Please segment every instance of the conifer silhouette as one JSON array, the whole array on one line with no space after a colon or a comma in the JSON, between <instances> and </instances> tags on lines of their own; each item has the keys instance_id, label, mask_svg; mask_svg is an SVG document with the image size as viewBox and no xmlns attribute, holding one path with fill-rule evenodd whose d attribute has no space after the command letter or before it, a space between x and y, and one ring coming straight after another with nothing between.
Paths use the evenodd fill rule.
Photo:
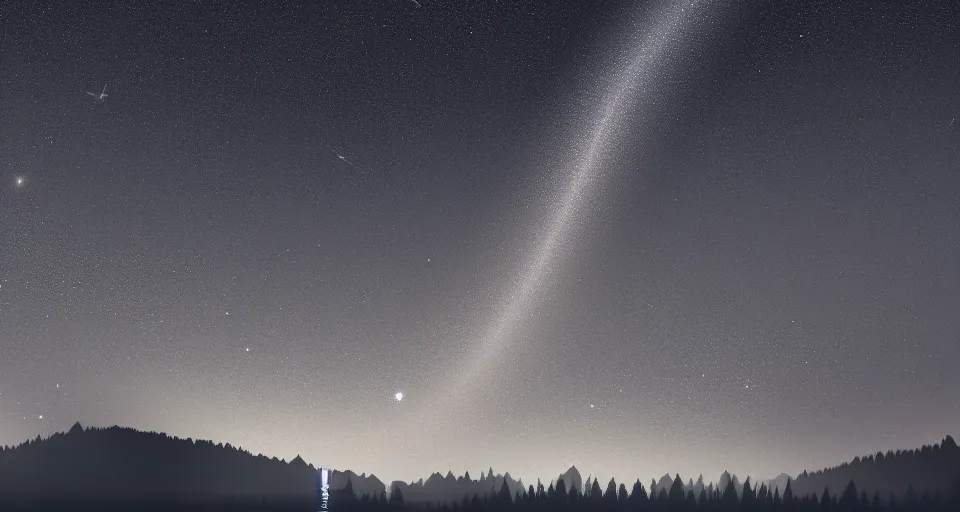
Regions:
<instances>
[{"instance_id":1,"label":"conifer silhouette","mask_svg":"<svg viewBox=\"0 0 960 512\"><path fill-rule=\"evenodd\" d=\"M598 479L594 479L592 485L590 495L590 499L596 501L602 500L602 491L597 480Z\"/></svg>"}]
</instances>

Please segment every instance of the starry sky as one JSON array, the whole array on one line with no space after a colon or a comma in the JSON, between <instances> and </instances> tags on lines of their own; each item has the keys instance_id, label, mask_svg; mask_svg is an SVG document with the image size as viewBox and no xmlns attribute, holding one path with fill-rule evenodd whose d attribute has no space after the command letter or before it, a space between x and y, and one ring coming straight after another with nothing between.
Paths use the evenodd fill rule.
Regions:
<instances>
[{"instance_id":1,"label":"starry sky","mask_svg":"<svg viewBox=\"0 0 960 512\"><path fill-rule=\"evenodd\" d=\"M556 1L337 0L320 2L199 3L11 2L0 10L0 444L12 444L73 425L118 425L237 444L251 451L408 481L439 471L508 471L525 479L551 478L574 463L586 474L645 480L668 472L715 479L722 470L767 477L822 467L881 449L914 447L960 433L960 316L960 5L954 2L658 0Z\"/></svg>"}]
</instances>

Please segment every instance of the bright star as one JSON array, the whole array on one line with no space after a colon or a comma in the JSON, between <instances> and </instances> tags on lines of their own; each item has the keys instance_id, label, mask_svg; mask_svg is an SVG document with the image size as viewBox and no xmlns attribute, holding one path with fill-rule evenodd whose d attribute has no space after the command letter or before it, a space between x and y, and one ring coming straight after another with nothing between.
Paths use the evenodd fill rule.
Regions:
<instances>
[{"instance_id":1,"label":"bright star","mask_svg":"<svg viewBox=\"0 0 960 512\"><path fill-rule=\"evenodd\" d=\"M25 184L26 180L23 176L19 176L15 178L15 183L17 187L21 187Z\"/></svg>"},{"instance_id":2,"label":"bright star","mask_svg":"<svg viewBox=\"0 0 960 512\"><path fill-rule=\"evenodd\" d=\"M395 401L399 402L403 400L404 396L402 392L399 391L395 393L394 396Z\"/></svg>"}]
</instances>

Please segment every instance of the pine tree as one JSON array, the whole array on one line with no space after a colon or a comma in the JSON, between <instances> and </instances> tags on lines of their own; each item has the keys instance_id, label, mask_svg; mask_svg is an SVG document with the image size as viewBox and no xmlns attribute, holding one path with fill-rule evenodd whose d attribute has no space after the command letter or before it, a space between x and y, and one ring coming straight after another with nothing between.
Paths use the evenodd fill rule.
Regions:
<instances>
[{"instance_id":1,"label":"pine tree","mask_svg":"<svg viewBox=\"0 0 960 512\"><path fill-rule=\"evenodd\" d=\"M498 496L498 504L502 507L509 506L512 502L511 492L507 482L506 478L504 478Z\"/></svg>"},{"instance_id":2,"label":"pine tree","mask_svg":"<svg viewBox=\"0 0 960 512\"><path fill-rule=\"evenodd\" d=\"M683 502L685 498L683 483L678 473L675 478L671 486L669 491L668 500L673 504L679 504Z\"/></svg>"},{"instance_id":3,"label":"pine tree","mask_svg":"<svg viewBox=\"0 0 960 512\"><path fill-rule=\"evenodd\" d=\"M733 481L729 480L727 483L722 495L721 500L723 506L731 510L739 506L739 499Z\"/></svg>"},{"instance_id":4,"label":"pine tree","mask_svg":"<svg viewBox=\"0 0 960 512\"><path fill-rule=\"evenodd\" d=\"M597 479L594 479L592 484L591 491L590 500L602 500L602 491L598 483Z\"/></svg>"},{"instance_id":5,"label":"pine tree","mask_svg":"<svg viewBox=\"0 0 960 512\"><path fill-rule=\"evenodd\" d=\"M625 486L622 482L619 486L617 496L617 501L621 503L626 503L628 500L628 494Z\"/></svg>"},{"instance_id":6,"label":"pine tree","mask_svg":"<svg viewBox=\"0 0 960 512\"><path fill-rule=\"evenodd\" d=\"M609 503L614 503L617 499L617 489L615 479L611 478L603 495L603 499Z\"/></svg>"},{"instance_id":7,"label":"pine tree","mask_svg":"<svg viewBox=\"0 0 960 512\"><path fill-rule=\"evenodd\" d=\"M839 503L841 510L848 511L856 511L859 505L857 490L854 482L851 480L846 487L840 498Z\"/></svg>"},{"instance_id":8,"label":"pine tree","mask_svg":"<svg viewBox=\"0 0 960 512\"><path fill-rule=\"evenodd\" d=\"M753 490L750 482L750 478L748 475L743 485L741 495L741 509L747 511L751 511L756 509L756 495Z\"/></svg>"},{"instance_id":9,"label":"pine tree","mask_svg":"<svg viewBox=\"0 0 960 512\"><path fill-rule=\"evenodd\" d=\"M632 504L634 504L634 509L647 501L647 495L642 484L639 479L638 479L633 486L629 499Z\"/></svg>"},{"instance_id":10,"label":"pine tree","mask_svg":"<svg viewBox=\"0 0 960 512\"><path fill-rule=\"evenodd\" d=\"M821 497L820 502L820 509L823 511L830 511L832 507L832 499L828 488L825 488Z\"/></svg>"},{"instance_id":11,"label":"pine tree","mask_svg":"<svg viewBox=\"0 0 960 512\"><path fill-rule=\"evenodd\" d=\"M566 486L564 479L558 479L555 491L555 502L563 503L567 501L568 497Z\"/></svg>"},{"instance_id":12,"label":"pine tree","mask_svg":"<svg viewBox=\"0 0 960 512\"><path fill-rule=\"evenodd\" d=\"M354 491L352 481L349 475L340 499L341 501L351 503L357 501L357 497Z\"/></svg>"}]
</instances>

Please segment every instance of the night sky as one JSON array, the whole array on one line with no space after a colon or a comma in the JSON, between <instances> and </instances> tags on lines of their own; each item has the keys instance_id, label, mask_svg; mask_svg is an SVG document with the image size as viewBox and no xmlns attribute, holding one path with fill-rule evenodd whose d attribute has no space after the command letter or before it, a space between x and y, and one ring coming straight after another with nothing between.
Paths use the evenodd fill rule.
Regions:
<instances>
[{"instance_id":1,"label":"night sky","mask_svg":"<svg viewBox=\"0 0 960 512\"><path fill-rule=\"evenodd\" d=\"M147 7L97 2L5 2L0 19L0 445L85 425L121 425L235 444L254 452L410 481L437 471L493 470L547 481L575 462L582 472L633 480L672 473L715 480L722 470L765 477L835 464L879 449L916 447L960 432L960 64L960 3L945 1L540 1L344 0L290 3L170 2Z\"/></svg>"}]
</instances>

